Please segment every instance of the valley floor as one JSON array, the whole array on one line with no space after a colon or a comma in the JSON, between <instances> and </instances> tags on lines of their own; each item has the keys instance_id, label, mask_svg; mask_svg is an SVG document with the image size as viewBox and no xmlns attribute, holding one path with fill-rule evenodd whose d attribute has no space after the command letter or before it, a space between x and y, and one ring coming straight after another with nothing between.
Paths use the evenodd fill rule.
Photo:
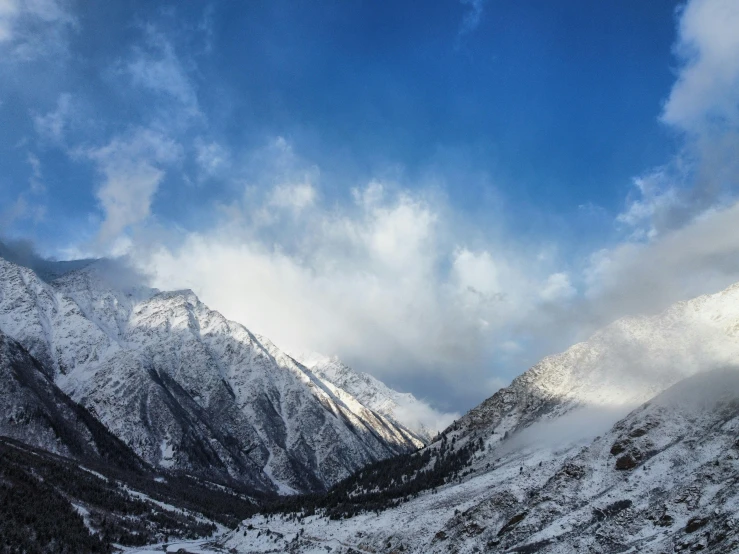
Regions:
<instances>
[{"instance_id":1,"label":"valley floor","mask_svg":"<svg viewBox=\"0 0 739 554\"><path fill-rule=\"evenodd\" d=\"M266 517L258 515L242 523L237 530L230 531L213 540L170 546L167 551L174 552L182 546L192 553L214 554L226 552L236 552L245 554L295 552L300 554L403 552L429 552L443 546L442 531L456 515L476 506L489 490L510 482L511 493L524 498L527 491L514 483L522 474L527 476L527 489L543 486L554 470L553 458L559 458L564 453L540 450L536 452L520 452L504 461L491 471L483 472L482 456L473 466L482 474L440 488L434 492L428 491L397 507L378 513L365 513L346 520L332 520L319 516L306 517L301 521L281 516ZM164 551L160 546L129 550L126 554L146 554Z\"/></svg>"}]
</instances>

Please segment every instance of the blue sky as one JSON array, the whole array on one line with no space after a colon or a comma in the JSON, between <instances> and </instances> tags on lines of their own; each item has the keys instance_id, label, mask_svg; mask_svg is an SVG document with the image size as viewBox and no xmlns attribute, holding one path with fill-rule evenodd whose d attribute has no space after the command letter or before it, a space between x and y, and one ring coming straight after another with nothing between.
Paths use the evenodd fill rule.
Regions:
<instances>
[{"instance_id":1,"label":"blue sky","mask_svg":"<svg viewBox=\"0 0 739 554\"><path fill-rule=\"evenodd\" d=\"M0 0L0 233L8 239L28 239L46 256L126 255L161 288L191 287L208 303L294 351L312 349L338 355L401 388L409 389L448 410L468 408L546 353L561 349L617 316L663 308L669 302L739 280L733 264L734 247L684 258L658 250L712 216L730 219L737 173L731 159L736 131L737 45L730 28L738 15L730 0L592 2L535 0L255 2L76 2L60 0ZM666 261L662 273L636 272L659 251ZM692 271L678 282L670 273L686 267Z\"/></svg>"}]
</instances>

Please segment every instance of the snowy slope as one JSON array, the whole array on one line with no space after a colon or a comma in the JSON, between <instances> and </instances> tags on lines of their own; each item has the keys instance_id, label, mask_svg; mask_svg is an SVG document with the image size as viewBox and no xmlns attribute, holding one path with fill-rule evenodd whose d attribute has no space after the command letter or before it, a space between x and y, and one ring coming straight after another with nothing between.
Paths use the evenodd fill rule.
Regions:
<instances>
[{"instance_id":1,"label":"snowy slope","mask_svg":"<svg viewBox=\"0 0 739 554\"><path fill-rule=\"evenodd\" d=\"M576 408L588 407L614 413L614 419L691 374L739 363L739 283L721 292L680 303L655 316L623 318L597 332L587 341L574 345L563 353L547 357L463 417L456 426L460 438L474 432L483 432L498 439L542 419L558 418Z\"/></svg>"},{"instance_id":2,"label":"snowy slope","mask_svg":"<svg viewBox=\"0 0 739 554\"><path fill-rule=\"evenodd\" d=\"M73 399L83 404L108 428L150 463L222 480L234 479L260 489L287 492L321 489L373 461L415 448L418 443L409 433L381 415L360 405L351 395L323 381L270 343L203 305L191 291L164 292L118 283L105 262L94 263L46 283L31 270L0 259L0 329L23 345L49 369L49 376Z\"/></svg>"},{"instance_id":3,"label":"snowy slope","mask_svg":"<svg viewBox=\"0 0 739 554\"><path fill-rule=\"evenodd\" d=\"M433 436L454 420L459 415L438 412L425 403L409 393L402 393L394 390L369 374L352 369L336 357L330 357L315 353L303 353L294 357L322 379L349 393L365 406L407 429L425 443L430 442Z\"/></svg>"}]
</instances>

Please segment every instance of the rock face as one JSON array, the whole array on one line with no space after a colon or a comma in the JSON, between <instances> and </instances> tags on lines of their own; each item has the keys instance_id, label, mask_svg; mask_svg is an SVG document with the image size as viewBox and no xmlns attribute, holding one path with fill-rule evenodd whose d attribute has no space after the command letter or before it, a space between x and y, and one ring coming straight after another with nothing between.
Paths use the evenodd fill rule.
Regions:
<instances>
[{"instance_id":1,"label":"rock face","mask_svg":"<svg viewBox=\"0 0 739 554\"><path fill-rule=\"evenodd\" d=\"M39 361L45 373L59 388L90 411L108 429L150 464L187 472L223 482L234 480L258 490L286 492L320 490L357 470L368 463L417 448L421 443L413 434L360 403L352 395L322 380L269 342L205 306L191 291L166 292L130 285L105 261L91 263L46 282L31 270L0 258L0 330L14 339Z\"/></svg>"}]
</instances>

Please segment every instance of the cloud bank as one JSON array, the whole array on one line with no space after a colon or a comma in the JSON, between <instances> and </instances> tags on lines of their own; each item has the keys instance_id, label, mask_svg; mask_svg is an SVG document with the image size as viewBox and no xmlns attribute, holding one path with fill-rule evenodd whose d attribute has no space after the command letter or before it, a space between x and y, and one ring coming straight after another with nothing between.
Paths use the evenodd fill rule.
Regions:
<instances>
[{"instance_id":1,"label":"cloud bank","mask_svg":"<svg viewBox=\"0 0 739 554\"><path fill-rule=\"evenodd\" d=\"M135 123L117 121L72 145L69 131L84 110L84 98L73 93L56 94L44 113L32 113L33 128L46 147L59 146L71 157L94 168L98 212L95 244L77 247L96 253L128 253L161 289L192 288L208 304L290 350L311 350L338 356L358 369L452 409L469 408L546 354L563 349L619 316L655 312L675 301L718 290L739 279L739 209L737 205L739 106L739 4L732 0L692 0L678 13L677 78L662 107L660 119L676 136L681 146L672 159L637 176L619 214L589 210L614 229L611 238L585 253L544 234L524 236L509 224L503 206L474 217L455 208L455 180L430 171L429 186L406 179L400 170L344 183L327 182L331 171L296 151L289 136L266 133L261 147L234 148L208 119L229 115L205 113L205 82L198 83L197 59L184 57L175 38L150 25L140 29L140 41L112 64L106 78L144 106ZM17 58L37 52L28 30L35 25L50 25L56 30L47 36L61 38L78 24L61 2L0 0L0 46ZM159 188L180 178L182 187L219 188L203 207L196 226L181 228L155 209ZM13 213L30 215L32 200L42 195L47 168L28 159L33 178ZM485 2L466 1L460 36L479 26Z\"/></svg>"},{"instance_id":2,"label":"cloud bank","mask_svg":"<svg viewBox=\"0 0 739 554\"><path fill-rule=\"evenodd\" d=\"M682 146L673 159L635 179L635 189L613 222L619 239L579 259L566 259L546 242L530 243L504 230L478 239L437 189L409 188L392 181L372 180L354 188L347 203L323 201L320 168L297 156L285 138L278 138L258 153L262 170L253 171L254 157L249 159L251 178L243 181L242 199L220 206L220 220L209 229L185 234L175 243L148 249L145 265L160 287L192 287L210 304L288 348L333 354L396 385L425 377L434 381L435 395L447 383L457 404L485 397L544 354L562 348L622 315L657 312L675 301L723 288L739 279L739 208L735 196L739 173L735 153L739 98L739 43L731 29L739 28L739 4L724 0L694 0L680 13L676 51L682 66L660 117L682 137ZM239 174L233 153L214 151L212 167L227 159L232 173Z\"/></svg>"}]
</instances>

